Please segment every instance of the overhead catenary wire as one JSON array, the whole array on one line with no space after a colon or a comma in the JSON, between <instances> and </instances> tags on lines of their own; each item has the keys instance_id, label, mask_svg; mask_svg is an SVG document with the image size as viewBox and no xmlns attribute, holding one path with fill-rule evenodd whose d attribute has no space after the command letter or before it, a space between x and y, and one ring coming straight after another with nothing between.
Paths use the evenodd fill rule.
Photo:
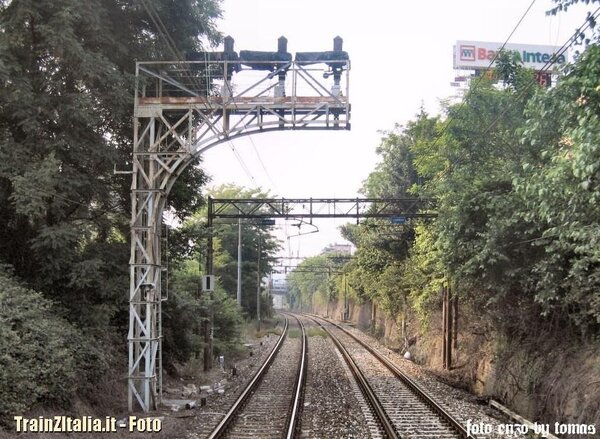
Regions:
<instances>
[{"instance_id":1,"label":"overhead catenary wire","mask_svg":"<svg viewBox=\"0 0 600 439\"><path fill-rule=\"evenodd\" d=\"M267 169L251 136L248 136L249 139L259 162L265 173L265 174L275 190L278 194L280 192L276 184L271 177L271 176Z\"/></svg>"},{"instance_id":2,"label":"overhead catenary wire","mask_svg":"<svg viewBox=\"0 0 600 439\"><path fill-rule=\"evenodd\" d=\"M256 181L254 177L245 163L243 159L231 141L228 141L228 144L234 155L238 161L244 172L249 179L251 183L252 184L256 187L258 187L256 183Z\"/></svg>"},{"instance_id":3,"label":"overhead catenary wire","mask_svg":"<svg viewBox=\"0 0 600 439\"><path fill-rule=\"evenodd\" d=\"M251 136L248 136L250 142L265 173L267 177L275 189L277 190L276 185L272 179L265 165ZM231 84L225 79L224 84L227 89L228 93L235 108L239 110L236 102ZM255 177L251 177L251 181L252 180L256 187L256 182L254 178ZM230 145L235 152L235 148L230 140Z\"/></svg>"},{"instance_id":4,"label":"overhead catenary wire","mask_svg":"<svg viewBox=\"0 0 600 439\"><path fill-rule=\"evenodd\" d=\"M181 62L184 73L190 81L192 85L197 87L200 92L201 86L189 68L190 67L186 67L186 63L184 57L177 47L169 32L159 14L153 6L153 5L145 0L140 0L148 15L151 19L160 35L166 43L167 47L177 60ZM210 106L210 102L208 102L209 108Z\"/></svg>"},{"instance_id":5,"label":"overhead catenary wire","mask_svg":"<svg viewBox=\"0 0 600 439\"><path fill-rule=\"evenodd\" d=\"M238 151L236 149L231 140L228 140L228 143L236 158L240 164L242 168L250 180L254 187L259 188L254 177ZM233 99L233 94L231 86L227 80L227 75L226 77L227 72L224 72L224 84L226 88L227 86L228 93L231 97L231 101L232 101L237 110L238 108L234 98Z\"/></svg>"},{"instance_id":6,"label":"overhead catenary wire","mask_svg":"<svg viewBox=\"0 0 600 439\"><path fill-rule=\"evenodd\" d=\"M179 61L184 62L183 56L177 47L169 32L160 17L157 11L145 0L140 0L156 27L159 33L163 38L167 46L172 53ZM257 188L256 180L241 156L231 141L228 141L230 147L240 165L252 184ZM201 90L201 87L188 69L184 67L184 68L189 79ZM210 75L207 56L205 52L205 73L208 81L210 81ZM224 80L227 85L227 72L224 72ZM206 100L211 109L210 100ZM210 86L209 82L206 87Z\"/></svg>"}]
</instances>

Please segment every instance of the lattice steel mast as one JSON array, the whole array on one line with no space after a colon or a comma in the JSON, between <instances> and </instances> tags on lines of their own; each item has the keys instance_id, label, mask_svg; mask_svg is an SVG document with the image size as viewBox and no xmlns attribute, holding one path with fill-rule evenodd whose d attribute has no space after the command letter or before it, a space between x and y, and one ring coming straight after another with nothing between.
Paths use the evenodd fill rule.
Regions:
<instances>
[{"instance_id":1,"label":"lattice steel mast","mask_svg":"<svg viewBox=\"0 0 600 439\"><path fill-rule=\"evenodd\" d=\"M136 406L145 412L154 409L161 398L160 378L162 371L160 350L162 337L161 306L166 298L162 291L161 238L162 215L170 189L178 177L195 157L216 145L244 135L275 130L350 129L349 77L350 63L348 56L342 49L342 39L336 36L333 51L298 53L293 61L284 38L280 39L277 52L261 52L241 51L239 57L233 48L233 38L226 37L224 51L196 54L193 60L181 62L137 62L136 67L136 84L134 110L134 135L131 198L132 205L128 349L129 353L128 380L128 407L131 412ZM207 274L212 274L212 265L207 263Z\"/></svg>"}]
</instances>

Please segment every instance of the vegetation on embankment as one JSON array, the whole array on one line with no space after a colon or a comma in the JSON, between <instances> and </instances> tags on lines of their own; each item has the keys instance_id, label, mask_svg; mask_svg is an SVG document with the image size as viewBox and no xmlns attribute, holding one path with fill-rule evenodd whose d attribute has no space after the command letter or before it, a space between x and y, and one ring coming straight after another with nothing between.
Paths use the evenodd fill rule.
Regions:
<instances>
[{"instance_id":1,"label":"vegetation on embankment","mask_svg":"<svg viewBox=\"0 0 600 439\"><path fill-rule=\"evenodd\" d=\"M542 398L549 413L558 413L552 388L547 379L555 373L552 367L540 364L540 359L554 357L565 362L565 369L583 374L582 383L600 380L600 371L584 370L583 353L598 346L600 333L600 93L600 46L592 45L561 74L555 87L547 89L538 86L532 73L502 54L496 73L502 85L485 78L472 81L463 103L448 105L445 118L431 117L422 110L415 119L384 134L378 150L382 161L364 183L363 192L367 197L420 197L436 199L436 220L412 220L402 227L379 220L366 220L360 225L344 226L344 235L357 246L356 257L339 269L345 273L314 285L308 280L291 285L295 303L327 303L328 297L342 301L347 281L349 298L358 303L372 302L393 320L419 321L419 330L406 337L429 334L430 344L436 341L441 284L451 285L461 304L461 332L469 337L469 325L478 324L487 338L485 344L472 333L473 352L472 359L476 373L465 377L473 387L484 371L477 368L485 363L508 364L503 375L496 375L495 396L510 399L510 371L513 367L528 375L518 382L520 397ZM578 411L597 419L599 406L582 401ZM423 360L433 364L437 349L424 349ZM572 355L554 352L548 339ZM561 385L574 378L563 375Z\"/></svg>"},{"instance_id":2,"label":"vegetation on embankment","mask_svg":"<svg viewBox=\"0 0 600 439\"><path fill-rule=\"evenodd\" d=\"M479 315L463 303L458 307L461 315L457 345L453 352L453 365L450 371L442 369L441 301L431 313L427 327L423 326L413 310L409 311L408 321L403 338L402 315L391 316L377 309L373 318L373 304L369 302L358 303L355 299L351 299L349 305L349 320L359 328L377 338L390 348L403 353L406 348L415 362L425 367L444 382L481 396L482 401L492 398L510 407L525 418L545 423L600 424L600 367L600 347L597 342L563 339L555 334L550 334L541 326L533 329L528 336L517 339L509 339L497 331ZM330 317L339 318L343 310L343 301L333 299L328 306L315 300L312 308L314 312L324 316L328 310Z\"/></svg>"},{"instance_id":3,"label":"vegetation on embankment","mask_svg":"<svg viewBox=\"0 0 600 439\"><path fill-rule=\"evenodd\" d=\"M215 23L221 14L220 0L180 0L174 9L172 1L160 0L36 0L0 1L0 286L0 426L14 427L12 417L42 406L62 415L84 400L100 413L120 411L125 407L129 276L130 175L113 173L130 169L134 130L132 115L136 60L174 60L175 56L150 15L157 16L183 55L202 49L201 38L213 45L222 40ZM197 294L199 273L189 262L190 253L182 246L173 245L166 253L177 272L172 273L171 296L164 308L164 362L185 361L202 348L202 334L197 326L204 304ZM195 162L180 176L169 195L167 208L183 222L204 205L202 190L208 178ZM214 317L221 328L214 343L218 352L233 347L238 337L240 314L221 288L214 295L220 306Z\"/></svg>"}]
</instances>

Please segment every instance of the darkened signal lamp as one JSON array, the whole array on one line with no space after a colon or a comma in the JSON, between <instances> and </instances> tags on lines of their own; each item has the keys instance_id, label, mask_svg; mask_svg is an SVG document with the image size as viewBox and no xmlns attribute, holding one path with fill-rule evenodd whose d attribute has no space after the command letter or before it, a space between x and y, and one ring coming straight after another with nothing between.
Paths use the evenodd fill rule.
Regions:
<instances>
[{"instance_id":1,"label":"darkened signal lamp","mask_svg":"<svg viewBox=\"0 0 600 439\"><path fill-rule=\"evenodd\" d=\"M334 79L334 86L339 88L340 84L341 78L342 67L332 66L333 73ZM336 36L333 41L333 52L343 52L343 40L340 36Z\"/></svg>"},{"instance_id":2,"label":"darkened signal lamp","mask_svg":"<svg viewBox=\"0 0 600 439\"><path fill-rule=\"evenodd\" d=\"M278 38L278 51L277 49L278 54L283 57L284 55L282 54L287 54L287 45L288 41L286 37L282 36ZM285 79L287 71L285 70L281 70L278 76L279 77L280 85L283 85L283 81L285 81Z\"/></svg>"},{"instance_id":3,"label":"darkened signal lamp","mask_svg":"<svg viewBox=\"0 0 600 439\"><path fill-rule=\"evenodd\" d=\"M229 53L234 52L234 42L235 42L234 38L229 35L224 38L224 52L228 52Z\"/></svg>"}]
</instances>

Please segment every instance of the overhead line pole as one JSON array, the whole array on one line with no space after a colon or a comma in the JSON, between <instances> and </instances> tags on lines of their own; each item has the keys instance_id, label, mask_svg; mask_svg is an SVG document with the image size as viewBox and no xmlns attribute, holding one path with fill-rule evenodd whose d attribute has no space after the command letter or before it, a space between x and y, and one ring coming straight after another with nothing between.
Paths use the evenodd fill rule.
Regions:
<instances>
[{"instance_id":1,"label":"overhead line pole","mask_svg":"<svg viewBox=\"0 0 600 439\"><path fill-rule=\"evenodd\" d=\"M205 372L212 368L212 349L213 327L212 323L213 318L212 305L212 293L209 293L209 303L207 307L207 312L205 324L203 325L204 329L205 344L203 356L203 368ZM212 215L214 207L212 198L208 196L208 219L207 223L208 229L207 255L206 262L206 275L213 275L213 260L214 256L213 239L213 219Z\"/></svg>"},{"instance_id":2,"label":"overhead line pole","mask_svg":"<svg viewBox=\"0 0 600 439\"><path fill-rule=\"evenodd\" d=\"M242 231L241 218L239 218L238 223L238 246L237 269L237 304L241 309L242 303L242 295L241 291L242 277Z\"/></svg>"},{"instance_id":3,"label":"overhead line pole","mask_svg":"<svg viewBox=\"0 0 600 439\"><path fill-rule=\"evenodd\" d=\"M257 302L256 307L257 305L257 331L261 331L260 303L260 290L261 282L260 267L260 263L262 247L262 238L260 234L260 229L259 232L259 240L257 260L257 294L256 298Z\"/></svg>"}]
</instances>

